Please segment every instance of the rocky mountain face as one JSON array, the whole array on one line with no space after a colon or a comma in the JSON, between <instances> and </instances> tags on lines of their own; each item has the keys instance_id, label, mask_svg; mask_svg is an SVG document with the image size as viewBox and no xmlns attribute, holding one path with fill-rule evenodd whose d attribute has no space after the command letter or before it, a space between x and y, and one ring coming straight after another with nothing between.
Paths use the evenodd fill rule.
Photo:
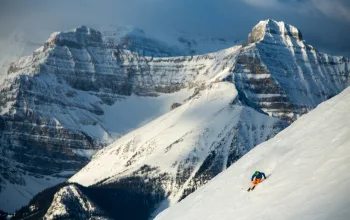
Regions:
<instances>
[{"instance_id":1,"label":"rocky mountain face","mask_svg":"<svg viewBox=\"0 0 350 220\"><path fill-rule=\"evenodd\" d=\"M49 186L65 180L86 164L97 150L109 144L127 132L141 126L174 108L171 112L120 139L109 147L100 151L88 166L71 179L83 185L100 187L108 185L124 190L118 183L126 178L140 188L143 182L150 182L160 186L160 210L180 200L222 171L256 145L272 137L300 115L304 114L321 102L338 93L349 84L349 59L329 56L318 52L302 40L300 30L280 22L269 20L259 23L252 31L246 44L206 55L177 57L148 57L123 49L98 31L83 26L72 31L53 34L47 42L30 56L13 63L0 83L0 140L1 144L0 169L0 206L8 212L26 203L34 194ZM105 162L104 169L100 169L101 161Z\"/></svg>"},{"instance_id":2,"label":"rocky mountain face","mask_svg":"<svg viewBox=\"0 0 350 220\"><path fill-rule=\"evenodd\" d=\"M17 202L30 199L33 195L48 186L64 180L87 163L94 152L117 138L122 134L170 110L173 103L180 103L194 93L195 88L199 89L203 83L215 76L224 62L234 62L239 46L218 53L194 57L158 58L144 57L126 50L120 50L113 44L104 41L101 33L83 26L72 32L53 34L44 46L35 51L32 56L26 57L11 65L6 76L2 79L0 100L1 118L1 147L3 159L1 163L1 198L0 205L6 209L17 206ZM33 182L42 180L40 185L28 186L28 177ZM225 58L221 63L217 63L217 57Z\"/></svg>"},{"instance_id":3,"label":"rocky mountain face","mask_svg":"<svg viewBox=\"0 0 350 220\"><path fill-rule=\"evenodd\" d=\"M314 108L320 103L339 93L349 84L349 78L350 60L343 57L336 57L321 53L304 41L301 32L293 26L271 20L261 21L261 22L255 26L249 35L247 43L243 47L237 60L237 64L231 78L235 83L238 90L242 91L248 100L252 101L254 105L266 112L270 115L276 117L290 121L294 121L298 117Z\"/></svg>"}]
</instances>

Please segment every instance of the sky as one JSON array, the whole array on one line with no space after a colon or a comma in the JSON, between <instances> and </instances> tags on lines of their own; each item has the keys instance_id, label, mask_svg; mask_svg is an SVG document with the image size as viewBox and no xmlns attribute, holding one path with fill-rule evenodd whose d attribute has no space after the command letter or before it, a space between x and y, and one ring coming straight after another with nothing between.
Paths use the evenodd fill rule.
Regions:
<instances>
[{"instance_id":1,"label":"sky","mask_svg":"<svg viewBox=\"0 0 350 220\"><path fill-rule=\"evenodd\" d=\"M342 55L350 57L350 0L344 0L84 0L63 0L57 1L35 0L28 1L24 0L0 0L0 67L19 56L28 55L33 48L41 46L52 32L67 30L83 25L89 26L97 29L111 25L131 25L145 29L147 33L157 34L167 30L184 31L190 34L200 34L211 37L229 37L235 40L245 40L254 25L259 21L269 18L288 23L294 25L302 31L305 40L320 51L335 55Z\"/></svg>"}]
</instances>

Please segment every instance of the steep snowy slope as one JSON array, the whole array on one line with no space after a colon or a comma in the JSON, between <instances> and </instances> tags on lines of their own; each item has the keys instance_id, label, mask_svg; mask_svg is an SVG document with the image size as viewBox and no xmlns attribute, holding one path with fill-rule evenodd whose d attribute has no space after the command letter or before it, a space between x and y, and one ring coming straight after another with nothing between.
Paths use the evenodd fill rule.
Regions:
<instances>
[{"instance_id":1,"label":"steep snowy slope","mask_svg":"<svg viewBox=\"0 0 350 220\"><path fill-rule=\"evenodd\" d=\"M350 219L350 195L349 184L350 174L348 170L350 166L350 116L349 112L350 104L350 87L344 92L319 106L308 114L303 116L290 126L272 139L256 147L227 170L219 175L214 179L181 202L157 216L156 220L187 219L219 219L224 220L233 218L242 220L249 219L305 219L309 220L330 219L338 220ZM256 170L264 171L269 177L252 192L247 192L251 175Z\"/></svg>"}]
</instances>

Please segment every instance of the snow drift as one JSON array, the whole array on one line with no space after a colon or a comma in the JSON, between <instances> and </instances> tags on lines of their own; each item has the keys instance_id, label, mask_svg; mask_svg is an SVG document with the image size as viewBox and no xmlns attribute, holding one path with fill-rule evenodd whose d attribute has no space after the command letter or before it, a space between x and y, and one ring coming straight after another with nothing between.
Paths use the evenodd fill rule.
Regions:
<instances>
[{"instance_id":1,"label":"snow drift","mask_svg":"<svg viewBox=\"0 0 350 220\"><path fill-rule=\"evenodd\" d=\"M158 215L157 220L165 219L169 220L176 219L218 219L223 220L232 218L241 220L256 219L330 219L337 220L350 219L350 195L349 184L350 174L348 170L350 166L350 115L348 110L350 106L350 87L344 92L319 106L308 114L303 116L289 127L270 140L258 146L243 157L231 167L181 202ZM253 192L247 192L251 175L256 170L264 171L269 177L266 181L257 186Z\"/></svg>"}]
</instances>

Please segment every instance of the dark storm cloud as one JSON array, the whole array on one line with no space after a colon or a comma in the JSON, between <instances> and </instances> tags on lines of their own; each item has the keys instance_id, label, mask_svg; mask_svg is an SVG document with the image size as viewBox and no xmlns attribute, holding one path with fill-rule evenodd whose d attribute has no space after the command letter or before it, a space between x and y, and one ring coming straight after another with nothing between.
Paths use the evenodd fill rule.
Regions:
<instances>
[{"instance_id":1,"label":"dark storm cloud","mask_svg":"<svg viewBox=\"0 0 350 220\"><path fill-rule=\"evenodd\" d=\"M184 30L193 33L202 33L215 36L231 36L237 39L245 39L253 26L260 20L271 18L284 21L297 27L302 30L306 40L320 50L336 55L345 55L350 56L350 43L349 39L350 33L350 1L346 0L112 0L97 0L74 1L70 0L52 1L37 0L29 1L14 1L0 0L0 41L8 38L14 33L21 32L30 42L40 43L46 39L50 32L70 29L84 24L97 28L113 24L129 24L143 28L149 31L160 32L166 29Z\"/></svg>"}]
</instances>

